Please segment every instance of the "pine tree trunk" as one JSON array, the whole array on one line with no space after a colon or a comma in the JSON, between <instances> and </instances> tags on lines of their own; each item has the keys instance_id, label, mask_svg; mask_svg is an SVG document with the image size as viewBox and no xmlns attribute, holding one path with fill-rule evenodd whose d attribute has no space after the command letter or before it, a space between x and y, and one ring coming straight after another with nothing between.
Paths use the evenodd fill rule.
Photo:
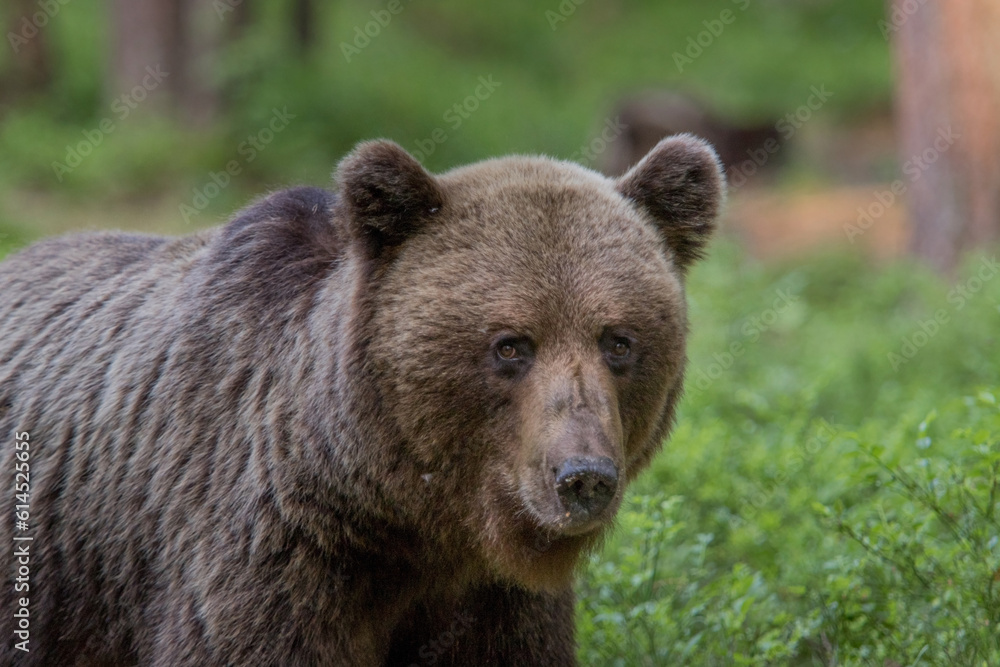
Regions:
<instances>
[{"instance_id":1,"label":"pine tree trunk","mask_svg":"<svg viewBox=\"0 0 1000 667\"><path fill-rule=\"evenodd\" d=\"M153 111L175 113L183 121L201 124L209 121L217 106L217 93L208 83L208 61L214 53L214 44L222 28L220 20L210 3L200 3L192 0L112 0L113 39L109 92L112 98L127 94L138 86L147 88L142 107ZM162 80L151 87L150 68L167 73Z\"/></svg>"},{"instance_id":2,"label":"pine tree trunk","mask_svg":"<svg viewBox=\"0 0 1000 667\"><path fill-rule=\"evenodd\" d=\"M903 171L912 231L910 247L913 253L945 273L954 269L964 250L1000 240L1000 4L993 0L891 0L886 28L893 36L897 70L897 110Z\"/></svg>"},{"instance_id":3,"label":"pine tree trunk","mask_svg":"<svg viewBox=\"0 0 1000 667\"><path fill-rule=\"evenodd\" d=\"M15 94L44 92L50 87L53 77L52 57L47 33L52 17L41 11L35 0L13 0L6 11L5 48L10 48L12 53L12 62L10 80L4 82L4 88L12 92L2 102L11 103Z\"/></svg>"}]
</instances>

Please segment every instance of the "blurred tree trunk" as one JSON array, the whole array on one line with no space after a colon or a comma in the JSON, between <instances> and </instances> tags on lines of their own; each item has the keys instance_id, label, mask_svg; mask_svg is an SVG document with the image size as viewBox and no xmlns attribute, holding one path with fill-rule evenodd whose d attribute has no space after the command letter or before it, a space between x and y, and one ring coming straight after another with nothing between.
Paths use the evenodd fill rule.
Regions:
<instances>
[{"instance_id":1,"label":"blurred tree trunk","mask_svg":"<svg viewBox=\"0 0 1000 667\"><path fill-rule=\"evenodd\" d=\"M23 93L31 93L44 91L50 86L53 76L51 52L46 32L49 17L41 12L35 0L12 0L7 10L5 36L13 55L9 81L4 81L4 88L8 93L4 102L10 103L12 96ZM42 22L36 18L35 14L41 14Z\"/></svg>"},{"instance_id":2,"label":"blurred tree trunk","mask_svg":"<svg viewBox=\"0 0 1000 667\"><path fill-rule=\"evenodd\" d=\"M211 3L203 0L173 0L183 6L183 14L180 18L182 39L175 60L178 70L183 77L177 80L178 87L174 90L183 119L197 125L207 125L216 115L220 106L220 91L213 77L220 43L224 36L223 25Z\"/></svg>"},{"instance_id":3,"label":"blurred tree trunk","mask_svg":"<svg viewBox=\"0 0 1000 667\"><path fill-rule=\"evenodd\" d=\"M1000 239L1000 4L995 0L890 0L887 28L893 34L897 73L897 108L901 153L912 230L911 251L942 271L952 271L964 250Z\"/></svg>"},{"instance_id":4,"label":"blurred tree trunk","mask_svg":"<svg viewBox=\"0 0 1000 667\"><path fill-rule=\"evenodd\" d=\"M226 31L226 37L231 40L243 34L250 24L253 11L251 0L242 0L239 2L233 2L217 11L221 19L225 21L228 27ZM228 18L230 14L233 18Z\"/></svg>"},{"instance_id":5,"label":"blurred tree trunk","mask_svg":"<svg viewBox=\"0 0 1000 667\"><path fill-rule=\"evenodd\" d=\"M314 5L312 0L294 0L292 22L296 45L299 50L300 55L307 55L312 49L315 38L315 28L316 14Z\"/></svg>"},{"instance_id":6,"label":"blurred tree trunk","mask_svg":"<svg viewBox=\"0 0 1000 667\"><path fill-rule=\"evenodd\" d=\"M113 29L108 97L117 98L128 93L138 86L143 86L143 79L147 78L146 93L147 100L140 102L146 107L154 110L165 111L170 105L170 92L175 80L184 76L177 71L176 54L181 40L179 19L184 0L113 0L111 4ZM153 81L148 75L148 68L164 73L162 81Z\"/></svg>"},{"instance_id":7,"label":"blurred tree trunk","mask_svg":"<svg viewBox=\"0 0 1000 667\"><path fill-rule=\"evenodd\" d=\"M112 0L113 39L110 74L110 98L117 98L143 87L139 94L144 100L136 104L160 112L175 112L185 121L201 124L209 121L217 106L217 97L207 75L206 61L213 53L220 20L210 3L200 3L193 0Z\"/></svg>"}]
</instances>

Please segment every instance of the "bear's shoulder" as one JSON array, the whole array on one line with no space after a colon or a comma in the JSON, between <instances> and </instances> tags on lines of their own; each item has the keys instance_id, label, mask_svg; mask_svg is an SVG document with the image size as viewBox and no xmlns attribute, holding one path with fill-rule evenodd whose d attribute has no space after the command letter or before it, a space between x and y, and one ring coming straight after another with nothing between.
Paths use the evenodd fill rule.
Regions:
<instances>
[{"instance_id":1,"label":"bear's shoulder","mask_svg":"<svg viewBox=\"0 0 1000 667\"><path fill-rule=\"evenodd\" d=\"M236 214L232 220L225 225L222 233L225 238L234 239L248 233L259 233L276 228L294 230L300 233L310 233L324 237L329 230L334 208L337 201L337 195L322 188L307 186L300 186L276 191L259 199Z\"/></svg>"},{"instance_id":2,"label":"bear's shoulder","mask_svg":"<svg viewBox=\"0 0 1000 667\"><path fill-rule=\"evenodd\" d=\"M216 240L217 257L238 260L245 257L248 251L266 251L268 255L281 259L304 251L339 256L343 248L343 240L333 220L337 203L337 195L321 188L303 186L276 191L258 200L236 214L222 229Z\"/></svg>"},{"instance_id":3,"label":"bear's shoulder","mask_svg":"<svg viewBox=\"0 0 1000 667\"><path fill-rule=\"evenodd\" d=\"M227 295L241 299L252 296L258 306L268 303L276 306L297 294L301 294L316 286L340 262L347 244L344 231L335 219L338 209L338 196L334 193L317 187L297 187L274 192L256 201L238 213L214 234L200 271L208 291L223 300Z\"/></svg>"}]
</instances>

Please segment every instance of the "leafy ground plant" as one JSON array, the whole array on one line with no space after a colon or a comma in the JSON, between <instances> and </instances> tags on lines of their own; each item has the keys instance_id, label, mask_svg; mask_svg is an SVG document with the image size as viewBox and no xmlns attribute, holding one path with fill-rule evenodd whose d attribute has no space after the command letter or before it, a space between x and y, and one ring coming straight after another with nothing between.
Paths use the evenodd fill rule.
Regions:
<instances>
[{"instance_id":1,"label":"leafy ground plant","mask_svg":"<svg viewBox=\"0 0 1000 667\"><path fill-rule=\"evenodd\" d=\"M920 424L915 445L925 455L904 466L890 465L878 445L862 444L858 474L867 476L869 497L849 507L822 508L829 518L828 525L863 549L860 556L841 556L830 561L826 587L826 620L839 644L843 658L865 664L1000 665L1000 513L998 507L1000 480L1000 418L994 393L985 391L966 400L970 424L937 441L929 433L935 412ZM947 453L933 453L931 449L947 449Z\"/></svg>"}]
</instances>

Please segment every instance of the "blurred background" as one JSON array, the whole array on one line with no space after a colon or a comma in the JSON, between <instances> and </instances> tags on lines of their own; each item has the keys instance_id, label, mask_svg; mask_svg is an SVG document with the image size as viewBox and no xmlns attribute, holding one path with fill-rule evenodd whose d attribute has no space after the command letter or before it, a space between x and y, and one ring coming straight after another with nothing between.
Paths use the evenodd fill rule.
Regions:
<instances>
[{"instance_id":1,"label":"blurred background","mask_svg":"<svg viewBox=\"0 0 1000 667\"><path fill-rule=\"evenodd\" d=\"M504 153L542 153L617 175L667 133L693 131L717 145L730 179L730 200L712 256L691 274L691 366L678 431L629 497L615 537L592 559L580 584L580 655L582 664L1000 665L1000 566L998 489L1000 415L996 400L1000 290L995 252L1000 232L1000 10L997 0L675 0L559 0L473 4L447 0L5 0L1 16L6 45L0 49L0 255L43 236L74 230L108 228L178 234L219 223L263 192L293 184L329 185L334 165L359 139L394 138L435 172Z\"/></svg>"},{"instance_id":2,"label":"blurred background","mask_svg":"<svg viewBox=\"0 0 1000 667\"><path fill-rule=\"evenodd\" d=\"M0 50L0 221L33 234L91 225L176 231L217 222L256 193L291 183L328 184L333 165L358 139L393 137L435 171L506 152L540 153L572 159L609 173L621 173L665 134L691 130L716 144L726 162L734 192L727 228L756 256L786 255L815 245L846 244L883 258L912 251L944 270L953 269L963 248L996 240L1000 232L1000 87L996 70L1000 8L985 0L953 7L936 0L908 0L891 9L874 0L736 0L672 2L558 0L549 5L519 2L481 8L458 2L319 2L315 0L7 0L3 17L8 48ZM910 211L890 186L901 177ZM925 151L941 159L920 160Z\"/></svg>"}]
</instances>

